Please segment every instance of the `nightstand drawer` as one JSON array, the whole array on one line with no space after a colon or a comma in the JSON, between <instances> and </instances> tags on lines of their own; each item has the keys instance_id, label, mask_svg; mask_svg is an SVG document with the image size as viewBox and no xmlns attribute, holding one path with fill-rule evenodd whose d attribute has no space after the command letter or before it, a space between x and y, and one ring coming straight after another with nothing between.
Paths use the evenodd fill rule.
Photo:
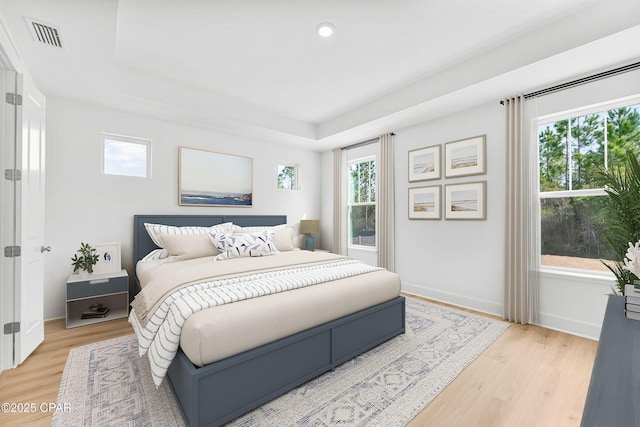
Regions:
<instances>
[{"instance_id":1,"label":"nightstand drawer","mask_svg":"<svg viewBox=\"0 0 640 427\"><path fill-rule=\"evenodd\" d=\"M67 300L70 300L89 297L93 297L97 295L103 295L122 292L128 292L128 276L120 276L122 277L100 278L93 278L82 281L67 283Z\"/></svg>"}]
</instances>

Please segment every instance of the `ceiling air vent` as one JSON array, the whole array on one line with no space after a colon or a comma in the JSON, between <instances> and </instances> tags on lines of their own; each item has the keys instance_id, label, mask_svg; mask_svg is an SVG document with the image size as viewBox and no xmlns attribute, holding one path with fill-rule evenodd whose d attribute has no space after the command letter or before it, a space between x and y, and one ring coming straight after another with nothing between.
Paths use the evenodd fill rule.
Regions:
<instances>
[{"instance_id":1,"label":"ceiling air vent","mask_svg":"<svg viewBox=\"0 0 640 427\"><path fill-rule=\"evenodd\" d=\"M32 36L34 40L50 46L62 48L63 46L62 41L62 37L60 29L50 25L35 21L29 18L25 18L30 31Z\"/></svg>"}]
</instances>

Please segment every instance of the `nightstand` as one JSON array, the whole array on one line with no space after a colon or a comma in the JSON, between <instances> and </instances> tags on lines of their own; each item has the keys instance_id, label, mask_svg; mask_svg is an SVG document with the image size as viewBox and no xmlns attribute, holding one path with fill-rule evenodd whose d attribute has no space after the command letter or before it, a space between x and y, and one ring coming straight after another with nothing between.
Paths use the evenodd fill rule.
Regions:
<instances>
[{"instance_id":1,"label":"nightstand","mask_svg":"<svg viewBox=\"0 0 640 427\"><path fill-rule=\"evenodd\" d=\"M66 327L70 328L122 318L128 316L129 298L129 280L127 271L123 269L119 272L113 273L93 274L83 279L77 274L72 274L69 278L66 285ZM100 306L109 308L109 312L103 317L82 318L84 313L92 312L92 307Z\"/></svg>"}]
</instances>

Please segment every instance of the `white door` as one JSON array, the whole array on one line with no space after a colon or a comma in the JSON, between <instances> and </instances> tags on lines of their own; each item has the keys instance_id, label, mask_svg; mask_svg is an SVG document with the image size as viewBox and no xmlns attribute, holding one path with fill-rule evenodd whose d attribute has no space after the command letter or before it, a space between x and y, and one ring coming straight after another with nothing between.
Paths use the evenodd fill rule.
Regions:
<instances>
[{"instance_id":1,"label":"white door","mask_svg":"<svg viewBox=\"0 0 640 427\"><path fill-rule=\"evenodd\" d=\"M15 201L15 194L16 186L13 181L5 179L4 174L5 170L15 169L16 123L16 107L0 98L0 122L1 126L0 139L0 165L2 172L0 188L0 196L2 203L0 214L1 228L0 232L2 253L0 253L0 323L3 327L0 331L0 370L12 368L14 359L14 334L5 333L5 325L11 325L16 321L15 316L14 292L15 272L17 264L16 258L4 256L4 247L16 245ZM6 69L6 65L0 60L0 93L4 99L4 94L9 92L13 93L16 89L16 73Z\"/></svg>"},{"instance_id":2,"label":"white door","mask_svg":"<svg viewBox=\"0 0 640 427\"><path fill-rule=\"evenodd\" d=\"M43 311L44 297L43 293L45 242L45 98L28 79L24 79L18 74L18 88L22 87L22 106L17 109L18 121L18 132L17 157L22 176L18 188L17 205L18 239L21 250L17 281L19 287L16 291L16 315L20 323L20 332L16 334L15 355L15 365L21 363L44 340L44 315Z\"/></svg>"}]
</instances>

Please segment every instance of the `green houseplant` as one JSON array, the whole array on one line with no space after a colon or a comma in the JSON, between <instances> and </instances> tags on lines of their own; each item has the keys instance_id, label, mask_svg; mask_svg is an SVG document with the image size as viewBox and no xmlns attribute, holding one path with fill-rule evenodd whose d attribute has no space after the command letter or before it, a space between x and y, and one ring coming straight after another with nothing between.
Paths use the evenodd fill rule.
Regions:
<instances>
[{"instance_id":1,"label":"green houseplant","mask_svg":"<svg viewBox=\"0 0 640 427\"><path fill-rule=\"evenodd\" d=\"M86 272L90 274L93 273L93 268L98 261L99 257L96 249L92 247L87 243L81 242L81 247L71 259L74 269L74 273L78 271L79 273Z\"/></svg>"},{"instance_id":2,"label":"green houseplant","mask_svg":"<svg viewBox=\"0 0 640 427\"><path fill-rule=\"evenodd\" d=\"M604 228L603 233L607 241L614 252L616 257L614 264L604 263L614 274L616 278L616 293L624 296L625 285L639 279L632 272L625 268L624 260L630 243L640 241L640 164L635 154L627 151L627 161L622 165L614 167L600 173L608 196L607 205L607 221Z\"/></svg>"}]
</instances>

